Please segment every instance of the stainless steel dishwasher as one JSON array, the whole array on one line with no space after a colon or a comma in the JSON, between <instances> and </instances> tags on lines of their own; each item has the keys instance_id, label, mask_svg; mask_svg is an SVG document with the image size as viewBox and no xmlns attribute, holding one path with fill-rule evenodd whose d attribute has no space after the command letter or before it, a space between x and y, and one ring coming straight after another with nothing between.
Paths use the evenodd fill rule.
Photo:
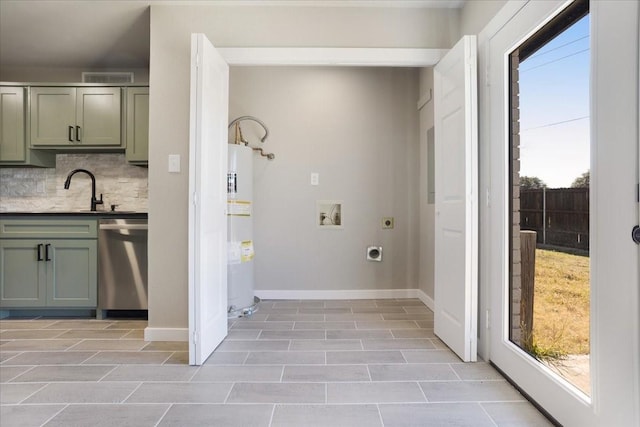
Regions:
<instances>
[{"instance_id":1,"label":"stainless steel dishwasher","mask_svg":"<svg viewBox=\"0 0 640 427\"><path fill-rule=\"evenodd\" d=\"M98 254L98 316L101 317L103 310L146 310L148 306L147 292L148 288L147 277L147 240L148 230L147 219L110 219L99 219Z\"/></svg>"}]
</instances>

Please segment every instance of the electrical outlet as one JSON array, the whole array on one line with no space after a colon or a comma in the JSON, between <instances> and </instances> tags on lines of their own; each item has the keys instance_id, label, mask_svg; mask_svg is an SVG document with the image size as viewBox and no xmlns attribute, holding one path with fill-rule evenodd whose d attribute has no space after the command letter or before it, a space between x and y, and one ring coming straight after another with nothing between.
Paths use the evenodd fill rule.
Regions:
<instances>
[{"instance_id":1,"label":"electrical outlet","mask_svg":"<svg viewBox=\"0 0 640 427\"><path fill-rule=\"evenodd\" d=\"M393 229L394 227L394 218L392 217L383 217L382 222L382 228L385 229Z\"/></svg>"},{"instance_id":2,"label":"electrical outlet","mask_svg":"<svg viewBox=\"0 0 640 427\"><path fill-rule=\"evenodd\" d=\"M310 180L311 185L315 186L319 185L319 174L317 173L311 173Z\"/></svg>"}]
</instances>

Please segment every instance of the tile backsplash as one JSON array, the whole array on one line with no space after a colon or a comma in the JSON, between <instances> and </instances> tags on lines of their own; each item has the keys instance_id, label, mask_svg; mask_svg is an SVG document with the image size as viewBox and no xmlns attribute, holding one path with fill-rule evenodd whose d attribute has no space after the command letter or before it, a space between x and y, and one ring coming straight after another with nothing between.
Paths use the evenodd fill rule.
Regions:
<instances>
[{"instance_id":1,"label":"tile backsplash","mask_svg":"<svg viewBox=\"0 0 640 427\"><path fill-rule=\"evenodd\" d=\"M112 204L117 205L117 210L148 212L148 168L130 165L126 160L124 154L104 154L84 153L82 154L56 154L56 168L0 168L0 212L78 211L90 209L91 191L91 181L88 175L79 172L73 176L69 190L64 190L64 183L68 173L77 168L87 169L95 175L97 198L102 192L104 204L98 206L98 210L109 210Z\"/></svg>"}]
</instances>

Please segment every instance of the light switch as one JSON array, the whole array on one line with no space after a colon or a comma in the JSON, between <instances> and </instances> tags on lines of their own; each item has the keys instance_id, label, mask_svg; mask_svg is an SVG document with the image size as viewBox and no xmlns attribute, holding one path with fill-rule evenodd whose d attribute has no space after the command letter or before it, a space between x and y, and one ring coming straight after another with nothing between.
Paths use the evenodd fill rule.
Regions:
<instances>
[{"instance_id":1,"label":"light switch","mask_svg":"<svg viewBox=\"0 0 640 427\"><path fill-rule=\"evenodd\" d=\"M319 174L317 173L311 173L311 185L317 186L318 184L319 186Z\"/></svg>"},{"instance_id":2,"label":"light switch","mask_svg":"<svg viewBox=\"0 0 640 427\"><path fill-rule=\"evenodd\" d=\"M173 173L179 173L181 169L180 162L180 155L176 154L170 154L168 157L168 172Z\"/></svg>"}]
</instances>

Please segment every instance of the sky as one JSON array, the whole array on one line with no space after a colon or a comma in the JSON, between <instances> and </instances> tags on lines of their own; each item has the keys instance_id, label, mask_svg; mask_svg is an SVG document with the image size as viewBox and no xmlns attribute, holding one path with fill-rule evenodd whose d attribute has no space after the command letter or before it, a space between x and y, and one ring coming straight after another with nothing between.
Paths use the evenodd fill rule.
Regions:
<instances>
[{"instance_id":1,"label":"sky","mask_svg":"<svg viewBox=\"0 0 640 427\"><path fill-rule=\"evenodd\" d=\"M521 166L520 175L540 178L551 188L569 187L574 180L589 170L590 164L589 101L589 64L590 58L589 15L587 15L520 64L520 125L521 145L520 150Z\"/></svg>"}]
</instances>

